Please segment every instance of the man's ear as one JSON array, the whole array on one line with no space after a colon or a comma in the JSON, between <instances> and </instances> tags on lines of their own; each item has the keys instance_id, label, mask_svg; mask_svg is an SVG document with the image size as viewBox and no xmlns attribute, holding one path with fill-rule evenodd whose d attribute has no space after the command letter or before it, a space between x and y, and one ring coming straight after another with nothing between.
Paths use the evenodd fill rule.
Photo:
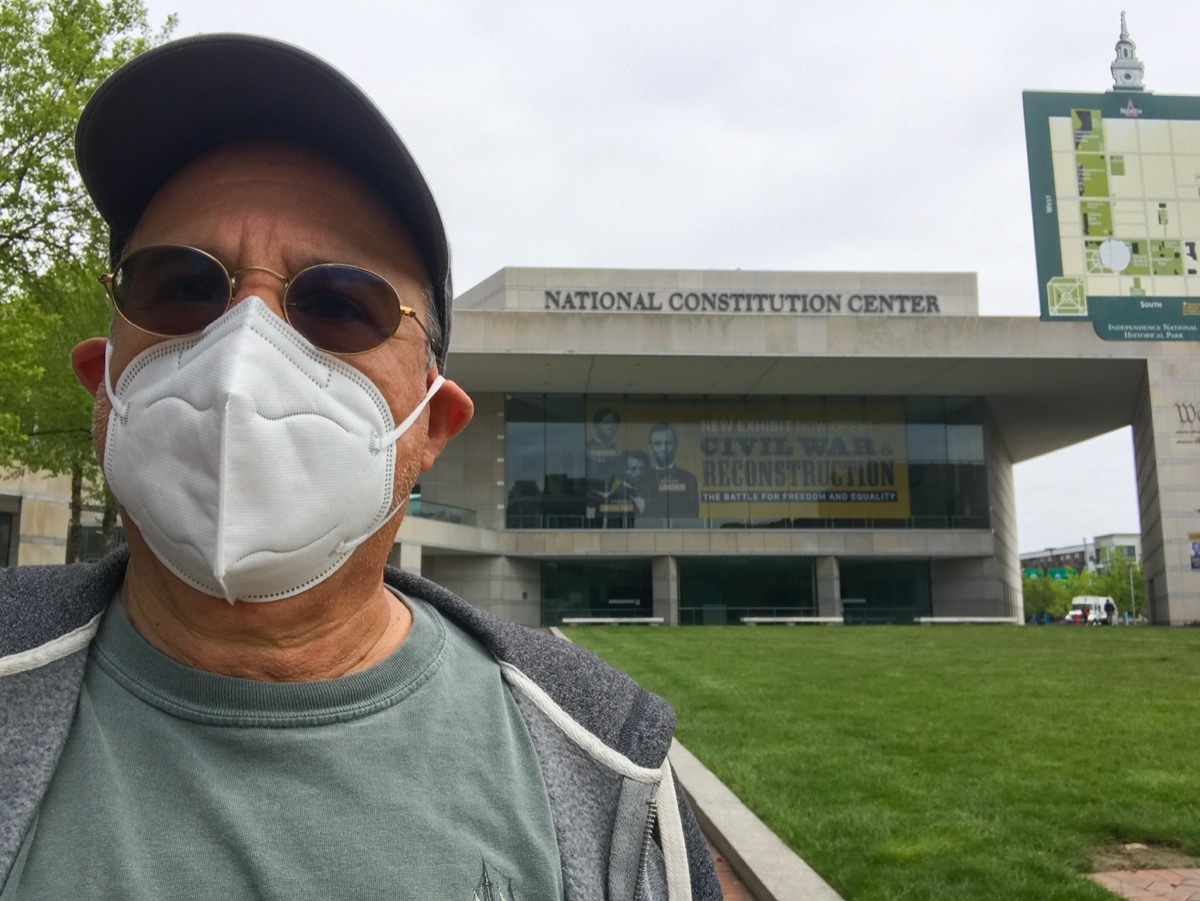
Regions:
<instances>
[{"instance_id":1,"label":"man's ear","mask_svg":"<svg viewBox=\"0 0 1200 901\"><path fill-rule=\"evenodd\" d=\"M421 463L422 470L429 470L445 445L469 423L473 415L474 407L470 397L454 381L446 380L429 402L428 437ZM431 370L430 384L436 375L436 370Z\"/></svg>"},{"instance_id":2,"label":"man's ear","mask_svg":"<svg viewBox=\"0 0 1200 901\"><path fill-rule=\"evenodd\" d=\"M95 395L104 377L106 338L95 337L79 342L72 351L71 358L73 369L80 383L90 394Z\"/></svg>"}]
</instances>

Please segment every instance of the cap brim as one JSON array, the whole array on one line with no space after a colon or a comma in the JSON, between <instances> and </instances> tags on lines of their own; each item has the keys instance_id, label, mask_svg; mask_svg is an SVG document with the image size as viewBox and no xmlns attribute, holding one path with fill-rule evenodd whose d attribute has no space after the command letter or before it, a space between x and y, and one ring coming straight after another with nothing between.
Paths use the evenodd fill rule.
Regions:
<instances>
[{"instance_id":1,"label":"cap brim","mask_svg":"<svg viewBox=\"0 0 1200 901\"><path fill-rule=\"evenodd\" d=\"M127 63L100 86L83 111L76 132L76 157L82 180L117 242L126 241L153 196L178 169L203 152L235 141L266 138L292 141L323 150L363 178L399 216L414 240L432 284L441 333L438 361L443 371L449 339L451 294L448 247L441 216L425 179L391 124L364 92L338 70L301 48L258 35L216 34L186 38L161 45Z\"/></svg>"}]
</instances>

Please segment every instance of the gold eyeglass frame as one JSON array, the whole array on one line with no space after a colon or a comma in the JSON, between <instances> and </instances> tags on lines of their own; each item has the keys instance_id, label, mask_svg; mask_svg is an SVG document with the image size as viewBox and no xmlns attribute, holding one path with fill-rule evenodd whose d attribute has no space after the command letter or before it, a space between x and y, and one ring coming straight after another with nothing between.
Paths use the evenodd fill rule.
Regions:
<instances>
[{"instance_id":1,"label":"gold eyeglass frame","mask_svg":"<svg viewBox=\"0 0 1200 901\"><path fill-rule=\"evenodd\" d=\"M247 272L259 272L267 274L281 281L283 285L283 319L293 327L288 316L287 293L290 287L301 275L312 270L330 267L356 270L377 278L390 289L396 300L401 315L394 331L377 344L361 351L345 352L322 350L340 357L349 357L368 353L380 347L398 332L405 318L411 318L423 332L428 346L433 346L433 339L428 329L418 316L414 308L403 304L395 287L383 276L369 269L351 264L333 263L320 263L305 267L290 278L265 266L245 266L231 273L218 258L205 251L188 245L158 244L139 248L121 261L112 272L100 274L97 279L104 285L115 310L122 319L141 332L163 338L181 338L200 333L203 329L181 334L172 334L157 332L139 325L127 317L115 295L114 284L118 272L128 259L145 251L160 249L180 249L195 252L213 261L225 275L229 286L229 294L221 316L230 309L238 290L238 279Z\"/></svg>"}]
</instances>

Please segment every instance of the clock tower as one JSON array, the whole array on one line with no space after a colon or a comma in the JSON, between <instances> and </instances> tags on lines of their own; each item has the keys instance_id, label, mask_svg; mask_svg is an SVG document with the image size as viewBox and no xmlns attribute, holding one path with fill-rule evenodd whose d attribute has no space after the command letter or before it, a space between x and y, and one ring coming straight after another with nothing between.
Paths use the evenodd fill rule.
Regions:
<instances>
[{"instance_id":1,"label":"clock tower","mask_svg":"<svg viewBox=\"0 0 1200 901\"><path fill-rule=\"evenodd\" d=\"M1121 35L1115 46L1116 56L1110 67L1113 78L1115 91L1145 91L1143 83L1144 65L1136 56L1136 44L1130 39L1126 24L1125 12L1121 12Z\"/></svg>"}]
</instances>

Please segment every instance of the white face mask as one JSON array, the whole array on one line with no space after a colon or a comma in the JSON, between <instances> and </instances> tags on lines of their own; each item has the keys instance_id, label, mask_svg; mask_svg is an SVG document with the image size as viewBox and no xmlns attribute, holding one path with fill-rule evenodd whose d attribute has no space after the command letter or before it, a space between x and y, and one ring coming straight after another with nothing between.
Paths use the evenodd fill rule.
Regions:
<instances>
[{"instance_id":1,"label":"white face mask","mask_svg":"<svg viewBox=\"0 0 1200 901\"><path fill-rule=\"evenodd\" d=\"M105 385L111 404L103 468L111 489L158 559L182 580L208 595L259 603L293 596L324 581L399 510L404 499L393 501L396 441L411 427L444 381L439 375L415 410L396 428L383 394L366 376L342 360L316 349L255 296L234 306L199 335L155 345L132 359L113 390L108 371L111 343L106 353Z\"/></svg>"}]
</instances>

